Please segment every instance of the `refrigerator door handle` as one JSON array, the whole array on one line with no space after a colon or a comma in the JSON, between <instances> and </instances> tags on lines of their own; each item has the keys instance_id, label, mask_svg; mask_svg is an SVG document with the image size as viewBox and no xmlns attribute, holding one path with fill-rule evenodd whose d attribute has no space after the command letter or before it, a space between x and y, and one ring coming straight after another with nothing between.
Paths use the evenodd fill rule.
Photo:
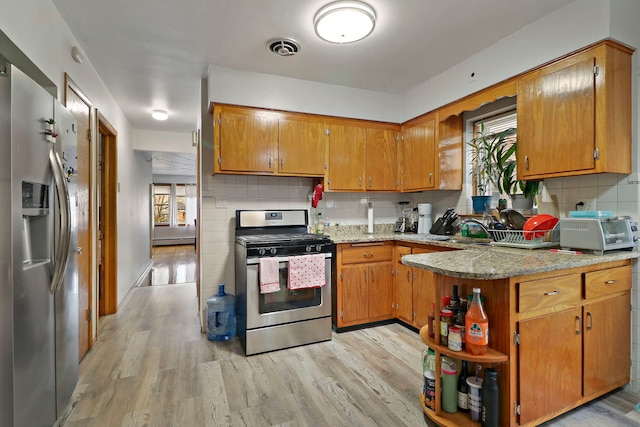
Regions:
<instances>
[{"instance_id":1,"label":"refrigerator door handle","mask_svg":"<svg viewBox=\"0 0 640 427\"><path fill-rule=\"evenodd\" d=\"M67 182L61 160L58 153L53 149L51 149L49 159L54 178L56 188L56 192L60 208L60 238L56 248L54 269L50 287L52 293L57 292L63 283L66 264L68 259L71 234L70 200L68 190Z\"/></svg>"}]
</instances>

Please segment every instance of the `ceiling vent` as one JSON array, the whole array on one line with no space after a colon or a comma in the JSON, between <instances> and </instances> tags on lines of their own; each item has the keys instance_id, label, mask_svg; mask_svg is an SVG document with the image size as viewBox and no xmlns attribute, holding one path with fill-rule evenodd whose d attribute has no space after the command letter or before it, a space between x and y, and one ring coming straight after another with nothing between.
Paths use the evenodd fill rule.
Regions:
<instances>
[{"instance_id":1,"label":"ceiling vent","mask_svg":"<svg viewBox=\"0 0 640 427\"><path fill-rule=\"evenodd\" d=\"M292 56L299 52L301 49L300 45L294 40L289 38L275 38L277 39L272 39L267 42L267 45L270 51L280 56Z\"/></svg>"}]
</instances>

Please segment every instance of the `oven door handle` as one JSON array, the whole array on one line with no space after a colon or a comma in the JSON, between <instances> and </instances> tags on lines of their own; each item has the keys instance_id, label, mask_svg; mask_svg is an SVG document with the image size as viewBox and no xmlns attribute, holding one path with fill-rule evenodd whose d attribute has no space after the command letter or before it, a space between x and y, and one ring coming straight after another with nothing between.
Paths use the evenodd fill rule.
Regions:
<instances>
[{"instance_id":1,"label":"oven door handle","mask_svg":"<svg viewBox=\"0 0 640 427\"><path fill-rule=\"evenodd\" d=\"M253 257L251 258L247 258L246 263L246 265L255 265L259 264L259 259L260 261L261 257ZM271 257L278 260L278 262L285 262L285 263L289 261L290 257ZM329 258L333 258L331 253L324 253L325 259Z\"/></svg>"}]
</instances>

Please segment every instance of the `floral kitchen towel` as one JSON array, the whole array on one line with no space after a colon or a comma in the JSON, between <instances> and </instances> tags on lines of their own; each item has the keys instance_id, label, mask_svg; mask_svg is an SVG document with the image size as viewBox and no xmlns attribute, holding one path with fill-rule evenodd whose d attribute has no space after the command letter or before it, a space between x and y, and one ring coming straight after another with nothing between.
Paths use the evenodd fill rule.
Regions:
<instances>
[{"instance_id":1,"label":"floral kitchen towel","mask_svg":"<svg viewBox=\"0 0 640 427\"><path fill-rule=\"evenodd\" d=\"M289 259L289 273L288 290L307 288L321 287L326 285L325 268L325 254L314 254L312 255L306 255L291 257Z\"/></svg>"},{"instance_id":2,"label":"floral kitchen towel","mask_svg":"<svg viewBox=\"0 0 640 427\"><path fill-rule=\"evenodd\" d=\"M274 257L259 258L259 278L260 292L261 294L277 292L280 291L279 270L279 258Z\"/></svg>"}]
</instances>

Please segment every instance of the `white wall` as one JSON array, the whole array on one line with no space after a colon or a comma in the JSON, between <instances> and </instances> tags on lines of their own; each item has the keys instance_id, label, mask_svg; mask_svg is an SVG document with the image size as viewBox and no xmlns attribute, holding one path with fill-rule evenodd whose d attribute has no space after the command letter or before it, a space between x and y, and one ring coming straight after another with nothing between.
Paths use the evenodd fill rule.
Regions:
<instances>
[{"instance_id":1,"label":"white wall","mask_svg":"<svg viewBox=\"0 0 640 427\"><path fill-rule=\"evenodd\" d=\"M196 154L197 149L192 144L192 136L191 132L171 132L134 129L132 133L133 137L133 149L144 151L158 151L182 153L189 153Z\"/></svg>"},{"instance_id":2,"label":"white wall","mask_svg":"<svg viewBox=\"0 0 640 427\"><path fill-rule=\"evenodd\" d=\"M64 90L64 73L66 72L88 97L93 104L118 132L118 179L121 184L117 199L118 209L118 301L122 300L149 262L149 244L148 223L142 218L140 198L143 193L147 201L147 182L150 182L151 173L139 164L132 148L132 137L130 124L86 56L82 64L75 63L71 57L71 46L80 46L50 0L0 0L0 29L58 86L58 99L63 100ZM93 231L95 236L96 221L93 217ZM96 274L94 270L92 282L96 284ZM96 199L92 201L95 214ZM95 246L92 253L96 253ZM94 166L93 173L97 172ZM97 295L95 288L93 294Z\"/></svg>"}]
</instances>

